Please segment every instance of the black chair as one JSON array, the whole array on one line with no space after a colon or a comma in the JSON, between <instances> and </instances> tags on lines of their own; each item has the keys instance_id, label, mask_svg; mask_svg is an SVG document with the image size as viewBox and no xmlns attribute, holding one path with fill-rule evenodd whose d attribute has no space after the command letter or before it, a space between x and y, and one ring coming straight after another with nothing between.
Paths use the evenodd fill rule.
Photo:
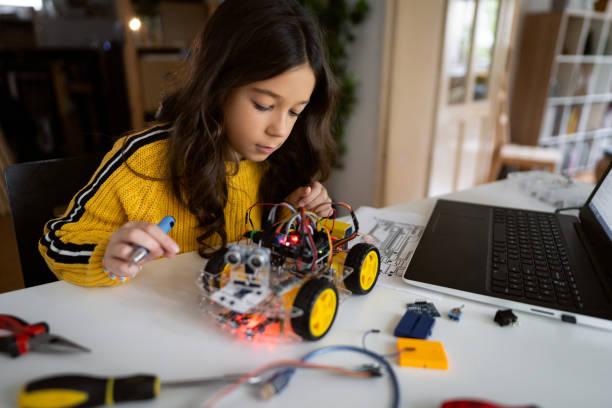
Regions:
<instances>
[{"instance_id":1,"label":"black chair","mask_svg":"<svg viewBox=\"0 0 612 408\"><path fill-rule=\"evenodd\" d=\"M103 155L96 154L80 157L14 164L5 168L5 176L21 266L25 287L30 287L57 280L54 274L50 271L38 250L38 242L42 236L44 224L51 219L58 216L57 211L68 205L71 199L79 189L85 186L100 163Z\"/></svg>"}]
</instances>

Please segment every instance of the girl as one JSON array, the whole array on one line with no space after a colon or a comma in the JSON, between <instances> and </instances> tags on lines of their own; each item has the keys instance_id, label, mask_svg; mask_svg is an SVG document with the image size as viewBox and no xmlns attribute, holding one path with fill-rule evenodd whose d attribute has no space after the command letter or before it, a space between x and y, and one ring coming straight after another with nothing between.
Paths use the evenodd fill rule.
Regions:
<instances>
[{"instance_id":1,"label":"girl","mask_svg":"<svg viewBox=\"0 0 612 408\"><path fill-rule=\"evenodd\" d=\"M159 123L147 130L120 139L106 156L90 181L72 200L63 218L48 221L39 244L41 254L57 277L84 286L114 285L126 281L140 271L141 264L162 255L171 257L181 251L199 250L202 256L209 256L216 247L238 240L245 229L245 213L254 203L284 201L316 211L319 216L328 216L332 210L326 189L319 183L328 177L334 149L330 128L336 97L336 86L325 59L320 30L311 16L294 0L226 0L218 8L196 41L184 71L184 79L164 101L158 115ZM176 225L167 236L155 224L166 215L173 215ZM130 264L130 255L136 246L146 247L150 252L142 262ZM256 220L262 220L261 207L256 207Z\"/></svg>"}]
</instances>

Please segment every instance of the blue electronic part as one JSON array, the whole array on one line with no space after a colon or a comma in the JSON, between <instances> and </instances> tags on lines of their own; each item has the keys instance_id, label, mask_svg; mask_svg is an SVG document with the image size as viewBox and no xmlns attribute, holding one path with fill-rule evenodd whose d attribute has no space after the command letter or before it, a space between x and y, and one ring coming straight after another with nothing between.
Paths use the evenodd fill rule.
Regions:
<instances>
[{"instance_id":1,"label":"blue electronic part","mask_svg":"<svg viewBox=\"0 0 612 408\"><path fill-rule=\"evenodd\" d=\"M453 320L458 321L461 319L462 311L461 309L465 306L463 304L461 307L457 307L450 310L448 314L449 319Z\"/></svg>"},{"instance_id":2,"label":"blue electronic part","mask_svg":"<svg viewBox=\"0 0 612 408\"><path fill-rule=\"evenodd\" d=\"M435 319L429 316L417 313L407 310L395 329L394 334L397 337L408 338L427 339L431 334Z\"/></svg>"}]
</instances>

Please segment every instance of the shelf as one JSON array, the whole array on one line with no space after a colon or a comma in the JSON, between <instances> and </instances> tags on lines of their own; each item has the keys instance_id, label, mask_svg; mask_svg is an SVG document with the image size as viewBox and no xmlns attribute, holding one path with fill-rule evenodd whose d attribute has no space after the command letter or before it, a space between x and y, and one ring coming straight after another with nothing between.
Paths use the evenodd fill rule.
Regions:
<instances>
[{"instance_id":1,"label":"shelf","mask_svg":"<svg viewBox=\"0 0 612 408\"><path fill-rule=\"evenodd\" d=\"M601 63L605 63L612 64L612 55L569 55L563 54L555 56L557 63L590 63L594 64Z\"/></svg>"},{"instance_id":2,"label":"shelf","mask_svg":"<svg viewBox=\"0 0 612 408\"><path fill-rule=\"evenodd\" d=\"M550 97L548 100L548 105L549 107L561 105L584 104L591 103L599 103L612 102L612 93L605 94L595 94L579 96L563 97Z\"/></svg>"},{"instance_id":3,"label":"shelf","mask_svg":"<svg viewBox=\"0 0 612 408\"><path fill-rule=\"evenodd\" d=\"M513 91L511 114L511 130L513 143L557 147L561 152L562 159L557 166L558 170L570 173L593 167L603 153L605 147L612 144L612 1L605 12L586 10L560 10L544 13L530 13L525 16L522 25L523 33Z\"/></svg>"},{"instance_id":4,"label":"shelf","mask_svg":"<svg viewBox=\"0 0 612 408\"><path fill-rule=\"evenodd\" d=\"M598 19L603 20L608 19L612 16L609 13L586 10L572 9L566 9L565 14L569 16L586 18L593 19Z\"/></svg>"},{"instance_id":5,"label":"shelf","mask_svg":"<svg viewBox=\"0 0 612 408\"><path fill-rule=\"evenodd\" d=\"M555 136L545 137L541 138L539 144L545 146L553 146L570 142L579 142L598 139L605 139L612 135L612 128L605 128L592 131L583 132L579 132L571 134L563 134Z\"/></svg>"}]
</instances>

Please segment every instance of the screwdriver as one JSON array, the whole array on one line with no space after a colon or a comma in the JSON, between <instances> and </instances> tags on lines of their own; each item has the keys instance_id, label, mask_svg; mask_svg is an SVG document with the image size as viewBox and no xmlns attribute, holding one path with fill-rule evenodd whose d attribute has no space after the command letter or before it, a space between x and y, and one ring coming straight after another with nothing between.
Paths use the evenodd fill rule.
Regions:
<instances>
[{"instance_id":1,"label":"screwdriver","mask_svg":"<svg viewBox=\"0 0 612 408\"><path fill-rule=\"evenodd\" d=\"M119 378L98 377L83 375L66 375L46 377L35 380L27 384L21 389L17 405L22 408L80 408L110 405L122 402L147 400L154 399L160 392L162 385L160 380L157 376L148 374L138 374ZM198 379L164 382L163 388L173 388L189 386L198 386L217 383L229 383L236 382L248 373L241 373ZM261 379L257 377L253 377L248 381L253 384Z\"/></svg>"},{"instance_id":2,"label":"screwdriver","mask_svg":"<svg viewBox=\"0 0 612 408\"><path fill-rule=\"evenodd\" d=\"M130 264L135 264L139 262L146 257L149 252L148 249L141 246L135 248L130 256ZM166 216L156 225L166 234L168 234L170 230L174 227L175 223L175 219L171 216Z\"/></svg>"}]
</instances>

